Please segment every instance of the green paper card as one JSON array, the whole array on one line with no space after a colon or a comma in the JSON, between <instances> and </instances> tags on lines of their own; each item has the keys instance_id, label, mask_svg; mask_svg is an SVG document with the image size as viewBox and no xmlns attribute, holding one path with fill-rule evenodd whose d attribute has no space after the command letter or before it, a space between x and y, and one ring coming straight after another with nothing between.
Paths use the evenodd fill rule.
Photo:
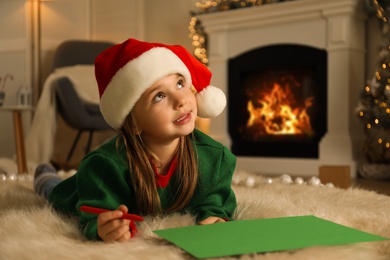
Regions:
<instances>
[{"instance_id":1,"label":"green paper card","mask_svg":"<svg viewBox=\"0 0 390 260\"><path fill-rule=\"evenodd\" d=\"M288 250L292 250L315 246L331 246L364 242L387 240L386 238L354 229L329 221L313 216L297 216L291 217L273 218L235 221L208 225L200 225L153 231L154 233L178 246L192 255L197 258L208 258L229 256L253 253L261 253Z\"/></svg>"}]
</instances>

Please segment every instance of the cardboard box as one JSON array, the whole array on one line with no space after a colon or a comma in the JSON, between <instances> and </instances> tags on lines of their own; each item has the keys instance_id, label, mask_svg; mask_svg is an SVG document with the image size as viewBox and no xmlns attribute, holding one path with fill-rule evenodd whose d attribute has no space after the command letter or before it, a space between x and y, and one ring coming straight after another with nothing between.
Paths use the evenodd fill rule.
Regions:
<instances>
[{"instance_id":1,"label":"cardboard box","mask_svg":"<svg viewBox=\"0 0 390 260\"><path fill-rule=\"evenodd\" d=\"M319 178L323 184L332 183L337 187L345 189L347 189L350 185L351 180L350 179L350 166L345 166L339 165L335 166L331 165L323 165L325 166L320 166L319 171Z\"/></svg>"}]
</instances>

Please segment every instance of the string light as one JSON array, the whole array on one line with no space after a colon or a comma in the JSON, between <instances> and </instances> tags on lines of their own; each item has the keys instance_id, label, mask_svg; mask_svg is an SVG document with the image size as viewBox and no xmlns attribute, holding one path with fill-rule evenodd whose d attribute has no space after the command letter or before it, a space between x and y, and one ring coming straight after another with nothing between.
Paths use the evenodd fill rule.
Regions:
<instances>
[{"instance_id":1,"label":"string light","mask_svg":"<svg viewBox=\"0 0 390 260\"><path fill-rule=\"evenodd\" d=\"M204 32L204 30L200 22L197 17L193 16L190 21L189 29L190 31L189 37L192 39L192 44L195 48L194 53L195 57L204 64L206 65L208 64L207 51L207 46L206 48L207 40L207 36Z\"/></svg>"},{"instance_id":2,"label":"string light","mask_svg":"<svg viewBox=\"0 0 390 260\"><path fill-rule=\"evenodd\" d=\"M376 14L378 18L382 20L382 22L386 23L388 22L388 18L386 17L384 8L379 4L378 0L373 0L372 3L372 4L375 8L376 10Z\"/></svg>"}]
</instances>

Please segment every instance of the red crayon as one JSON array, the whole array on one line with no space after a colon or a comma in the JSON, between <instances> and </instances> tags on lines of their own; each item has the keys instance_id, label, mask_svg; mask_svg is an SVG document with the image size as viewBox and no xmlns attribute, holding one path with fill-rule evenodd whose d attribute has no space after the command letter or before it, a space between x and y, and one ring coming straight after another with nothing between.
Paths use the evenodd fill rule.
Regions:
<instances>
[{"instance_id":1,"label":"red crayon","mask_svg":"<svg viewBox=\"0 0 390 260\"><path fill-rule=\"evenodd\" d=\"M94 214L98 214L110 211L112 210L108 210L100 208L93 207L87 206L82 206L81 205L80 210L86 213ZM122 217L120 218L125 219L127 219L135 222L139 222L144 220L143 217L140 216L135 214L130 214L124 213Z\"/></svg>"}]
</instances>

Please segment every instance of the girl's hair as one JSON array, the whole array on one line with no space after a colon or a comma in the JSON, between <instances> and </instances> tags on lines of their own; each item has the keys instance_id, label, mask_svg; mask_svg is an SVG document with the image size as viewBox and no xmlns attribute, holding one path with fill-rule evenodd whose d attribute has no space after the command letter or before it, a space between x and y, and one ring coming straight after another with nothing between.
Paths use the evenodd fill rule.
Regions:
<instances>
[{"instance_id":1,"label":"girl's hair","mask_svg":"<svg viewBox=\"0 0 390 260\"><path fill-rule=\"evenodd\" d=\"M189 202L192 197L197 185L198 173L198 169L195 150L192 141L192 135L184 136L180 137L179 144L175 155L177 158L177 167L175 172L172 176L170 182L174 182L171 190L176 192L172 195L171 199L164 213L163 211L157 190L155 174L151 161L152 159L155 163L157 159L153 154L144 144L141 137L138 133L136 124L131 111L125 121L119 133L125 145L129 166L130 175L129 178L130 186L136 194L135 199L134 211L139 214L154 216L158 214L178 211L184 208Z\"/></svg>"}]
</instances>

